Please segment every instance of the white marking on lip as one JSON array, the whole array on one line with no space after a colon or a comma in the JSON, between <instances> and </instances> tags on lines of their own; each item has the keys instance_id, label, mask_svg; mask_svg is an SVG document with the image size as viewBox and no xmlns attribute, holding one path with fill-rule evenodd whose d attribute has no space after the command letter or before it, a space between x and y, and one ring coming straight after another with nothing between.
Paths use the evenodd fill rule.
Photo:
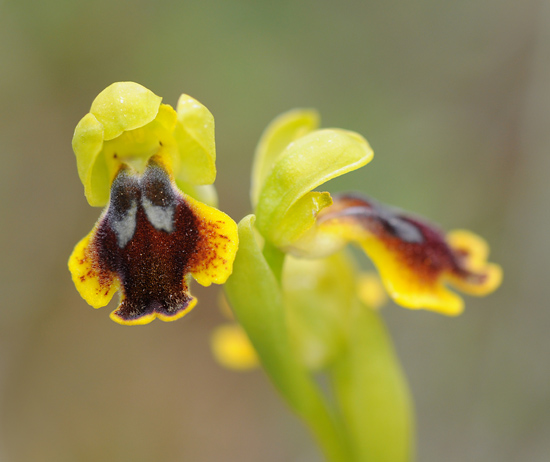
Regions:
<instances>
[{"instance_id":1,"label":"white marking on lip","mask_svg":"<svg viewBox=\"0 0 550 462\"><path fill-rule=\"evenodd\" d=\"M137 224L136 216L137 214L137 205L135 201L133 201L131 206L121 219L115 220L112 221L112 227L117 237L117 243L120 248L124 248L134 235Z\"/></svg>"},{"instance_id":2,"label":"white marking on lip","mask_svg":"<svg viewBox=\"0 0 550 462\"><path fill-rule=\"evenodd\" d=\"M402 240L409 243L422 243L424 240L423 236L421 232L415 225L404 220L399 217L390 217L388 220L388 224L393 228L397 236Z\"/></svg>"},{"instance_id":3,"label":"white marking on lip","mask_svg":"<svg viewBox=\"0 0 550 462\"><path fill-rule=\"evenodd\" d=\"M142 196L142 202L144 210L149 221L158 231L163 230L169 233L173 232L174 228L174 219L175 205L161 206L154 205L148 198Z\"/></svg>"}]
</instances>

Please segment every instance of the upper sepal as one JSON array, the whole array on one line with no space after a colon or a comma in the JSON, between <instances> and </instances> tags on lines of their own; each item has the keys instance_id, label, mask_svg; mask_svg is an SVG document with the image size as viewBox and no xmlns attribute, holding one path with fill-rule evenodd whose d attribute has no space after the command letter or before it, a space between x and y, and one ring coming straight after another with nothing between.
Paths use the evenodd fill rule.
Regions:
<instances>
[{"instance_id":1,"label":"upper sepal","mask_svg":"<svg viewBox=\"0 0 550 462\"><path fill-rule=\"evenodd\" d=\"M108 141L118 136L124 132L141 127L152 121L157 115L162 99L146 88L134 82L118 82L112 84L100 93L94 100L91 106L90 112L98 121L102 126L104 130L104 140Z\"/></svg>"},{"instance_id":2,"label":"upper sepal","mask_svg":"<svg viewBox=\"0 0 550 462\"><path fill-rule=\"evenodd\" d=\"M256 148L252 169L251 200L253 207L256 207L264 183L276 160L289 144L295 140L304 136L319 127L319 116L317 112L313 110L301 109L295 109L282 114L275 118L264 131Z\"/></svg>"}]
</instances>

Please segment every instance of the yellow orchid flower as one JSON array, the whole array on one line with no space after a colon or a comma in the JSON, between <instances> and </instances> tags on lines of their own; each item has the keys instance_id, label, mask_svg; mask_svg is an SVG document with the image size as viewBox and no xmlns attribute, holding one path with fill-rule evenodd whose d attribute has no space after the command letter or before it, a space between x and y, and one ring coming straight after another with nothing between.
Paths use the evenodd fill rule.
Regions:
<instances>
[{"instance_id":1,"label":"yellow orchid flower","mask_svg":"<svg viewBox=\"0 0 550 462\"><path fill-rule=\"evenodd\" d=\"M445 287L446 282L471 295L487 295L500 285L502 274L500 266L486 262L489 247L481 238L467 231L454 232L446 236L435 227L424 220L401 213L356 194L332 196L326 192L311 191L326 181L363 165L372 159L372 152L366 141L357 134L340 130L321 130L316 128L318 117L315 112L298 110L283 114L270 125L263 136L256 153L252 197L256 202L257 227L268 243L287 253L306 259L327 256L341 249L350 242L356 242L373 261L389 294L396 303L409 308L424 308L450 315L459 314L463 309L463 300Z\"/></svg>"},{"instance_id":2,"label":"yellow orchid flower","mask_svg":"<svg viewBox=\"0 0 550 462\"><path fill-rule=\"evenodd\" d=\"M112 84L94 100L91 111L78 123L73 140L79 174L90 205L108 205L91 232L77 244L69 260L69 269L78 292L95 309L107 305L117 290L122 294L119 306L110 316L117 323L129 325L145 324L156 318L166 321L176 320L191 310L197 302L188 290L190 276L205 286L224 283L231 273L238 244L237 224L224 213L182 192L180 188L184 187L195 196L213 198L212 193L199 189L197 185L213 183L215 176L214 120L206 108L184 94L179 100L177 113L169 106L160 104L161 99L140 85L130 82Z\"/></svg>"}]
</instances>

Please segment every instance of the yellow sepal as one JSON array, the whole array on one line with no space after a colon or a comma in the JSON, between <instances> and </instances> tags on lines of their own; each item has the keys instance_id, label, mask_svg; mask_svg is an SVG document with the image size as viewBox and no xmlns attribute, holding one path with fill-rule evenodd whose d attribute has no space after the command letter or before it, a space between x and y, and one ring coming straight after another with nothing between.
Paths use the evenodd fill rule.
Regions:
<instances>
[{"instance_id":1,"label":"yellow sepal","mask_svg":"<svg viewBox=\"0 0 550 462\"><path fill-rule=\"evenodd\" d=\"M174 135L179 151L180 162L184 167L176 175L177 179L197 185L209 185L215 181L216 175L215 125L213 116L208 109L197 100L183 93L178 100L177 109L177 123L175 127Z\"/></svg>"},{"instance_id":2,"label":"yellow sepal","mask_svg":"<svg viewBox=\"0 0 550 462\"><path fill-rule=\"evenodd\" d=\"M162 99L146 88L134 82L117 82L112 84L101 92L93 101L90 111L102 125L104 129L104 140L110 140L118 136L125 131L132 130L143 126L155 119Z\"/></svg>"}]
</instances>

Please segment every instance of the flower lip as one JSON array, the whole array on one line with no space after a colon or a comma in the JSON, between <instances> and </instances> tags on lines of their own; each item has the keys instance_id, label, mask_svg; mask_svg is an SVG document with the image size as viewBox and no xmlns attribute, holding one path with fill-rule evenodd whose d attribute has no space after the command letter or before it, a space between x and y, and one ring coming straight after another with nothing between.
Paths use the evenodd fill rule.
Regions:
<instances>
[{"instance_id":1,"label":"flower lip","mask_svg":"<svg viewBox=\"0 0 550 462\"><path fill-rule=\"evenodd\" d=\"M433 225L419 218L412 217L357 194L342 194L333 196L333 204L319 213L317 226L322 235L332 236L336 239L357 242L378 268L387 290L397 303L412 308L428 308L448 314L458 314L463 308L462 299L445 288L444 283L448 282L466 292L475 295L484 295L494 290L501 283L501 267L486 262L488 250L482 239L468 232L445 234Z\"/></svg>"},{"instance_id":2,"label":"flower lip","mask_svg":"<svg viewBox=\"0 0 550 462\"><path fill-rule=\"evenodd\" d=\"M123 171L117 177L113 185L113 195L108 209L98 228L92 245L97 253L97 261L101 274L117 274L123 286L124 298L114 315L124 321L130 321L155 314L168 318L184 311L193 300L188 291L185 274L189 272L190 259L196 251L199 241L198 223L187 203L175 194L169 179L160 167L153 164L140 179ZM154 203L164 203L164 205L151 205Z\"/></svg>"},{"instance_id":3,"label":"flower lip","mask_svg":"<svg viewBox=\"0 0 550 462\"><path fill-rule=\"evenodd\" d=\"M109 204L93 231L77 245L69 262L74 281L81 295L94 307L107 305L115 290L121 288L121 304L111 315L112 319L122 324L145 324L157 317L165 321L175 320L190 311L197 302L187 289L191 274L203 285L225 282L230 273L237 246L236 225L227 215L181 194L161 162L154 158L141 176L128 168L121 168L114 180Z\"/></svg>"},{"instance_id":4,"label":"flower lip","mask_svg":"<svg viewBox=\"0 0 550 462\"><path fill-rule=\"evenodd\" d=\"M329 210L326 217L321 212L320 223L331 219L337 219L343 224L356 224L373 236L382 241L388 250L398 253L401 264L415 268L417 272L422 272L425 279L433 279L442 269L449 269L453 271L460 271L457 263L445 241L441 232L432 226L396 212L375 202L371 199L361 198L357 195L336 195L332 200L342 208L337 212Z\"/></svg>"}]
</instances>

